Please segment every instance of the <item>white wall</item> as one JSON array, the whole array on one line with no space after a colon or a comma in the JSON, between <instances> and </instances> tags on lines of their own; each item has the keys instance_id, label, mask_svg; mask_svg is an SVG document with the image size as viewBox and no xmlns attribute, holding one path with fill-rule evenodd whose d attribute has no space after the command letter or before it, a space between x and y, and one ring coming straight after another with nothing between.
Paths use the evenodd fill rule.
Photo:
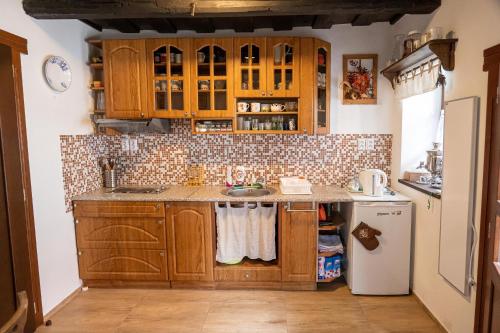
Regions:
<instances>
[{"instance_id":1,"label":"white wall","mask_svg":"<svg viewBox=\"0 0 500 333\"><path fill-rule=\"evenodd\" d=\"M176 34L165 34L161 36L184 37L220 37L243 36L292 36L315 37L322 39L331 43L332 51L331 92L331 133L340 134L349 133L372 134L391 134L393 129L391 108L393 101L393 94L389 81L379 74L378 79L378 101L376 105L342 105L342 92L339 88L342 78L342 54L377 53L379 61L378 71L384 67L392 51L391 26L387 23L377 23L366 27L354 27L350 25L340 25L334 26L330 29L313 29L309 27L297 27L290 31L282 31L276 32L271 29L259 29L252 33L235 33L231 30L219 31L213 34L199 34L189 31L181 31ZM112 30L105 30L101 36L108 38L118 37L123 38L127 36L131 38L137 38L137 34L121 34ZM141 33L141 36L151 37L158 36L157 32L146 31Z\"/></svg>"},{"instance_id":2,"label":"white wall","mask_svg":"<svg viewBox=\"0 0 500 333\"><path fill-rule=\"evenodd\" d=\"M87 47L83 41L91 29L77 21L37 21L25 15L20 0L0 0L0 28L28 39L28 55L22 55L23 82L31 177L38 257L39 263L43 310L45 314L80 285L78 276L74 230L72 215L65 212L59 140L59 134L84 134L92 132L88 117L88 111L91 107L87 86L89 74L85 64L87 57ZM73 75L72 85L67 92L60 94L51 91L45 83L42 74L42 65L46 57L51 54L63 56L71 67Z\"/></svg>"},{"instance_id":3,"label":"white wall","mask_svg":"<svg viewBox=\"0 0 500 333\"><path fill-rule=\"evenodd\" d=\"M480 0L476 1L460 0L443 0L440 8L431 16L405 16L394 28L394 32L406 32L416 28L420 30L434 26L441 26L446 31L451 30L455 31L459 40L456 52L455 70L446 74L448 82L445 93L445 99L449 100L470 96L479 96L481 100L477 174L476 205L475 223L479 230L482 177L484 150L484 140L487 85L487 74L482 71L483 57L483 50L500 43L499 25L500 19L500 3L496 0ZM476 292L474 288L470 299L464 298L447 283L438 273L440 204L439 200L431 199L431 209L426 208L429 198L425 195L398 184L400 190L414 199L417 208L414 241L413 290L450 333L468 333L473 331ZM393 170L399 170L401 121L401 110L399 102L395 101L394 108L394 121ZM475 264L477 270L477 253ZM392 173L396 178L398 173ZM393 185L398 183L393 179Z\"/></svg>"}]
</instances>

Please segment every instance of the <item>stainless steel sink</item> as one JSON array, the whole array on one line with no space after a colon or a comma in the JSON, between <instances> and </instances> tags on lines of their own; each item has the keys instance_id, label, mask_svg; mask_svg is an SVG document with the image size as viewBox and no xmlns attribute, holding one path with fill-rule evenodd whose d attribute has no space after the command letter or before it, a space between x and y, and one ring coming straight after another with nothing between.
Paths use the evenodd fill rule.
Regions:
<instances>
[{"instance_id":1,"label":"stainless steel sink","mask_svg":"<svg viewBox=\"0 0 500 333\"><path fill-rule=\"evenodd\" d=\"M230 189L225 189L221 191L221 193L228 196L237 197L259 197L269 195L275 193L276 190L271 188L255 189L257 188L228 188Z\"/></svg>"},{"instance_id":2,"label":"stainless steel sink","mask_svg":"<svg viewBox=\"0 0 500 333\"><path fill-rule=\"evenodd\" d=\"M160 187L119 187L109 190L108 193L118 193L137 194L157 194L162 192L166 190L167 188L163 186L158 186Z\"/></svg>"}]
</instances>

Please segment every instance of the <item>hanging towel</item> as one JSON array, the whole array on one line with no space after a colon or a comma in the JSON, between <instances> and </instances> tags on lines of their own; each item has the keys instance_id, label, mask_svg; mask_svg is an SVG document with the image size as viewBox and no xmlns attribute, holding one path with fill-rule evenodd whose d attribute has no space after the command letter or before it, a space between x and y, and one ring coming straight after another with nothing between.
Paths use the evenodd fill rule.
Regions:
<instances>
[{"instance_id":1,"label":"hanging towel","mask_svg":"<svg viewBox=\"0 0 500 333\"><path fill-rule=\"evenodd\" d=\"M217 243L216 258L217 262L229 264L237 264L245 257L246 247L246 222L248 214L248 206L246 202L243 207L231 207L231 203L227 202L225 207L219 207L219 203L215 204L217 217L216 221L217 233Z\"/></svg>"},{"instance_id":2,"label":"hanging towel","mask_svg":"<svg viewBox=\"0 0 500 333\"><path fill-rule=\"evenodd\" d=\"M260 203L256 203L255 208L248 207L248 220L246 226L246 256L251 259L261 259L265 261L276 260L275 229L276 206L275 202L271 207L265 207Z\"/></svg>"}]
</instances>

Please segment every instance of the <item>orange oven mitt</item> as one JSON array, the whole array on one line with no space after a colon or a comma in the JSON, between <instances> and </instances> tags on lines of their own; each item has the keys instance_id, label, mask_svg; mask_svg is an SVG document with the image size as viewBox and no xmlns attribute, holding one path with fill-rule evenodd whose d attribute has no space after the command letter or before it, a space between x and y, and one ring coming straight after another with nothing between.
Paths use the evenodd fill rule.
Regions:
<instances>
[{"instance_id":1,"label":"orange oven mitt","mask_svg":"<svg viewBox=\"0 0 500 333\"><path fill-rule=\"evenodd\" d=\"M379 242L376 236L380 236L382 233L378 230L371 227L362 221L352 232L352 234L367 250L372 251L379 246Z\"/></svg>"}]
</instances>

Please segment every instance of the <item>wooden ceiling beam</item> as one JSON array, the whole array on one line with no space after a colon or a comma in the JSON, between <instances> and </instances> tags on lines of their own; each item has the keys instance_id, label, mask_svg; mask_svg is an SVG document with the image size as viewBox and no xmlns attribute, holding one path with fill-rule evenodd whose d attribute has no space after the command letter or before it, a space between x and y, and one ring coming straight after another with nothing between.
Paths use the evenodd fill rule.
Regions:
<instances>
[{"instance_id":1,"label":"wooden ceiling beam","mask_svg":"<svg viewBox=\"0 0 500 333\"><path fill-rule=\"evenodd\" d=\"M312 25L313 30L314 29L330 29L333 24L335 24L334 16L330 15L316 15Z\"/></svg>"},{"instance_id":2,"label":"wooden ceiling beam","mask_svg":"<svg viewBox=\"0 0 500 333\"><path fill-rule=\"evenodd\" d=\"M94 22L90 20L82 19L80 21L85 24L91 27L96 30L101 32L102 31L102 27L101 25Z\"/></svg>"},{"instance_id":3,"label":"wooden ceiling beam","mask_svg":"<svg viewBox=\"0 0 500 333\"><path fill-rule=\"evenodd\" d=\"M111 20L107 20L110 26L119 31L123 33L136 33L140 32L140 28L130 20L124 19L115 19Z\"/></svg>"},{"instance_id":4,"label":"wooden ceiling beam","mask_svg":"<svg viewBox=\"0 0 500 333\"><path fill-rule=\"evenodd\" d=\"M423 14L430 13L440 6L442 0L382 0L376 1L354 0L225 0L196 0L195 17L245 17L268 16L307 15L353 15L361 13L365 15L379 15L387 13ZM91 19L174 18L184 18L191 17L191 1L175 0L82 0L78 1L58 0L23 0L23 5L27 14L33 17L41 19Z\"/></svg>"},{"instance_id":5,"label":"wooden ceiling beam","mask_svg":"<svg viewBox=\"0 0 500 333\"><path fill-rule=\"evenodd\" d=\"M168 19L158 19L154 18L156 19L152 19L148 20L150 21L149 23L153 29L160 33L176 33L177 31L177 27Z\"/></svg>"}]
</instances>

